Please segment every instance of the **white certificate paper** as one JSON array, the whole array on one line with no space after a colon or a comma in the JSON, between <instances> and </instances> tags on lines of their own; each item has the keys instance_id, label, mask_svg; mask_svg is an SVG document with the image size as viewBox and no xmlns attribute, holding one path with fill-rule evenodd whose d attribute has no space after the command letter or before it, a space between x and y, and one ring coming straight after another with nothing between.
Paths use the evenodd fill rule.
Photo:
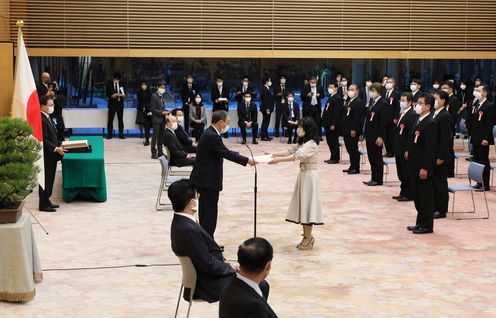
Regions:
<instances>
[{"instance_id":1,"label":"white certificate paper","mask_svg":"<svg viewBox=\"0 0 496 318\"><path fill-rule=\"evenodd\" d=\"M256 162L261 163L267 163L271 161L272 161L273 157L272 155L261 155L259 156L255 156L254 158Z\"/></svg>"}]
</instances>

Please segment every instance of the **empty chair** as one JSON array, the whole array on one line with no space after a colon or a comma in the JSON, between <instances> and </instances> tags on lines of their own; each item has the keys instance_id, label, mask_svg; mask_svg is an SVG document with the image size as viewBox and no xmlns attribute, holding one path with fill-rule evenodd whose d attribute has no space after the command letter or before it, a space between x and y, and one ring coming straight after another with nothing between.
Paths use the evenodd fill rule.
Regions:
<instances>
[{"instance_id":1,"label":"empty chair","mask_svg":"<svg viewBox=\"0 0 496 318\"><path fill-rule=\"evenodd\" d=\"M468 141L468 146L469 152L454 152L455 162L455 175L458 174L458 167L459 159L462 158L470 158L472 157L471 153L472 149L472 145L470 139Z\"/></svg>"},{"instance_id":2,"label":"empty chair","mask_svg":"<svg viewBox=\"0 0 496 318\"><path fill-rule=\"evenodd\" d=\"M166 157L162 156L158 158L161 165L162 170L161 175L161 180L156 202L156 208L157 212L163 210L159 208L159 206L168 205L164 203L161 203L161 199L163 191L167 191L169 185L176 181L180 180L181 179L185 179L185 177L177 176L169 176L169 163Z\"/></svg>"},{"instance_id":3,"label":"empty chair","mask_svg":"<svg viewBox=\"0 0 496 318\"><path fill-rule=\"evenodd\" d=\"M390 158L383 158L383 162L385 166L384 173L384 179L385 177L384 183L388 182L388 180L387 179L390 171L389 169L389 165L395 165L396 163L396 161L394 157Z\"/></svg>"},{"instance_id":4,"label":"empty chair","mask_svg":"<svg viewBox=\"0 0 496 318\"><path fill-rule=\"evenodd\" d=\"M196 282L197 276L195 268L191 260L188 256L177 256L180 262L182 270L182 281L179 294L175 313L175 317L177 317L178 310L181 298L184 288L190 289L189 296L189 303L187 315L186 317L189 317L190 310L192 305L194 292L196 287ZM194 300L197 301L203 301L201 300Z\"/></svg>"}]
</instances>

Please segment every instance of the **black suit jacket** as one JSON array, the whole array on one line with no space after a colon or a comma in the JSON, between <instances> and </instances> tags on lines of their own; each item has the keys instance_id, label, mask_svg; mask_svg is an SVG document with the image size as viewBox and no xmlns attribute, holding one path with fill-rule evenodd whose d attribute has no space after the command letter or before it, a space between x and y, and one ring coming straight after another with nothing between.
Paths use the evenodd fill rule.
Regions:
<instances>
[{"instance_id":1,"label":"black suit jacket","mask_svg":"<svg viewBox=\"0 0 496 318\"><path fill-rule=\"evenodd\" d=\"M120 91L118 92L115 88L113 81L109 81L108 83L107 81L106 91L106 95L108 99L108 106L111 107L119 107L123 108L124 106L124 97L116 98L112 98L111 96L116 93L123 93ZM126 89L120 80L119 84L119 88L123 88L125 93L126 94L127 94L127 90Z\"/></svg>"},{"instance_id":2,"label":"black suit jacket","mask_svg":"<svg viewBox=\"0 0 496 318\"><path fill-rule=\"evenodd\" d=\"M440 159L444 161L444 165L448 164L452 161L453 139L453 118L449 112L445 109L443 109L433 118L435 123L436 123L437 133L436 152L435 159Z\"/></svg>"},{"instance_id":3,"label":"black suit jacket","mask_svg":"<svg viewBox=\"0 0 496 318\"><path fill-rule=\"evenodd\" d=\"M199 298L211 303L219 300L221 290L231 280L235 273L231 266L225 262L223 255L218 245L204 229L197 223L187 217L175 214L171 224L171 246L174 253L179 256L188 256L194 265L197 273L196 289L194 294L194 298ZM184 296L189 295L189 290Z\"/></svg>"},{"instance_id":4,"label":"black suit jacket","mask_svg":"<svg viewBox=\"0 0 496 318\"><path fill-rule=\"evenodd\" d=\"M274 97L270 89L269 89L264 85L262 89L261 95L261 99L260 110L262 113L266 114L268 109L269 110L271 114L274 110Z\"/></svg>"},{"instance_id":5,"label":"black suit jacket","mask_svg":"<svg viewBox=\"0 0 496 318\"><path fill-rule=\"evenodd\" d=\"M284 91L282 90L280 82L279 84L275 86L274 91L275 100L277 108L278 107L280 107L282 103L283 98L286 103L287 100L287 94L290 90L290 89L287 83L284 84Z\"/></svg>"},{"instance_id":6,"label":"black suit jacket","mask_svg":"<svg viewBox=\"0 0 496 318\"><path fill-rule=\"evenodd\" d=\"M282 117L283 117L282 121L282 125L285 127L289 127L289 123L288 122L289 120L294 121L296 121L300 119L300 109L299 104L293 101L293 109L294 117L291 117L291 113L290 106L288 102L280 105L283 109Z\"/></svg>"},{"instance_id":7,"label":"black suit jacket","mask_svg":"<svg viewBox=\"0 0 496 318\"><path fill-rule=\"evenodd\" d=\"M243 88L242 84L236 87L236 99L238 103L239 103L243 102L244 98ZM245 92L250 92L252 95L253 100L255 98L253 86L248 85Z\"/></svg>"},{"instance_id":8,"label":"black suit jacket","mask_svg":"<svg viewBox=\"0 0 496 318\"><path fill-rule=\"evenodd\" d=\"M420 90L416 92L412 97L412 104L415 106L420 96L421 92Z\"/></svg>"},{"instance_id":9,"label":"black suit jacket","mask_svg":"<svg viewBox=\"0 0 496 318\"><path fill-rule=\"evenodd\" d=\"M253 288L235 276L228 285L222 290L219 307L219 318L277 318L277 316L265 299L258 294Z\"/></svg>"},{"instance_id":10,"label":"black suit jacket","mask_svg":"<svg viewBox=\"0 0 496 318\"><path fill-rule=\"evenodd\" d=\"M386 102L389 106L387 109L390 114L391 122L392 124L392 120L396 118L397 119L399 118L400 108L400 95L401 95L399 91L395 89L394 88L390 95L388 99L387 96L387 89L384 93L384 98Z\"/></svg>"},{"instance_id":11,"label":"black suit jacket","mask_svg":"<svg viewBox=\"0 0 496 318\"><path fill-rule=\"evenodd\" d=\"M471 140L472 144L477 145L481 145L483 140L487 140L491 146L494 144L494 139L492 131L494 124L494 111L495 113L494 105L487 99L483 104L479 106L471 116Z\"/></svg>"},{"instance_id":12,"label":"black suit jacket","mask_svg":"<svg viewBox=\"0 0 496 318\"><path fill-rule=\"evenodd\" d=\"M202 135L198 144L197 150L196 163L194 167L190 178L197 186L211 190L218 191L222 191L223 185L223 160L224 158L242 165L246 166L248 162L248 158L230 150L223 144L222 138L217 132L214 127L210 126Z\"/></svg>"},{"instance_id":13,"label":"black suit jacket","mask_svg":"<svg viewBox=\"0 0 496 318\"><path fill-rule=\"evenodd\" d=\"M301 96L300 96L303 103L303 109L306 109L306 107L311 107L311 103L312 97L308 97L307 94L311 92L311 88L310 83L303 88L301 92ZM321 86L317 84L316 91L318 95L317 98L317 107L321 108L321 99L324 98L325 93L324 92Z\"/></svg>"},{"instance_id":14,"label":"black suit jacket","mask_svg":"<svg viewBox=\"0 0 496 318\"><path fill-rule=\"evenodd\" d=\"M355 130L357 132L357 136L361 134L362 132L365 114L365 105L361 99L357 97L350 102L348 101L343 110L342 123L342 130L343 136L349 136L351 130Z\"/></svg>"},{"instance_id":15,"label":"black suit jacket","mask_svg":"<svg viewBox=\"0 0 496 318\"><path fill-rule=\"evenodd\" d=\"M409 135L407 148L408 152L408 165L412 176L418 178L418 172L422 169L426 169L428 172L428 177L432 177L433 170L435 163L436 142L437 138L436 128L436 124L432 118L432 115L429 115L419 123L415 125L410 136Z\"/></svg>"},{"instance_id":16,"label":"black suit jacket","mask_svg":"<svg viewBox=\"0 0 496 318\"><path fill-rule=\"evenodd\" d=\"M387 124L389 123L391 118L390 105L382 97L375 102L373 100L366 112L364 136L365 138L375 142L375 141L379 136L385 141Z\"/></svg>"},{"instance_id":17,"label":"black suit jacket","mask_svg":"<svg viewBox=\"0 0 496 318\"><path fill-rule=\"evenodd\" d=\"M192 83L192 87L190 91L188 84L186 81L182 86L181 91L181 96L184 107L187 104L193 104L195 100L195 94L199 92L197 83Z\"/></svg>"},{"instance_id":18,"label":"black suit jacket","mask_svg":"<svg viewBox=\"0 0 496 318\"><path fill-rule=\"evenodd\" d=\"M222 93L219 92L219 87L215 84L211 89L211 99L213 103L213 111L222 110L228 111L229 109L228 102L229 104L229 88L225 86L225 83L222 88ZM217 102L217 103L214 101L220 98L227 98L227 101Z\"/></svg>"},{"instance_id":19,"label":"black suit jacket","mask_svg":"<svg viewBox=\"0 0 496 318\"><path fill-rule=\"evenodd\" d=\"M40 98L45 95L46 95L48 91L48 87L44 84L41 82L39 82L36 86L38 97Z\"/></svg>"},{"instance_id":20,"label":"black suit jacket","mask_svg":"<svg viewBox=\"0 0 496 318\"><path fill-rule=\"evenodd\" d=\"M394 136L393 142L394 152L395 156L403 156L407 148L408 139L418 119L418 116L412 108L410 108L401 119L394 128L393 132Z\"/></svg>"},{"instance_id":21,"label":"black suit jacket","mask_svg":"<svg viewBox=\"0 0 496 318\"><path fill-rule=\"evenodd\" d=\"M258 121L258 114L257 107L255 103L251 102L247 110L246 104L247 103L243 102L238 104L237 110L238 118L238 127L246 121L248 122L257 123Z\"/></svg>"},{"instance_id":22,"label":"black suit jacket","mask_svg":"<svg viewBox=\"0 0 496 318\"><path fill-rule=\"evenodd\" d=\"M150 90L148 89L144 91L141 88L137 93L137 110L145 114L145 115L151 111L150 109L151 95L152 95Z\"/></svg>"},{"instance_id":23,"label":"black suit jacket","mask_svg":"<svg viewBox=\"0 0 496 318\"><path fill-rule=\"evenodd\" d=\"M325 129L329 129L332 125L336 126L336 131L339 128L342 116L343 106L343 98L337 93L329 97L325 105L324 110L322 114L322 122L321 120L322 125Z\"/></svg>"},{"instance_id":24,"label":"black suit jacket","mask_svg":"<svg viewBox=\"0 0 496 318\"><path fill-rule=\"evenodd\" d=\"M160 124L165 122L165 118L162 112L165 111L165 106L163 97L157 92L156 92L151 95L150 104L150 110L152 113L152 120L153 124Z\"/></svg>"},{"instance_id":25,"label":"black suit jacket","mask_svg":"<svg viewBox=\"0 0 496 318\"><path fill-rule=\"evenodd\" d=\"M178 128L175 132L175 134L185 150L190 153L196 153L196 150L194 146L193 148L193 142L189 136L184 129L183 125L178 124Z\"/></svg>"},{"instance_id":26,"label":"black suit jacket","mask_svg":"<svg viewBox=\"0 0 496 318\"><path fill-rule=\"evenodd\" d=\"M57 137L57 132L51 121L49 117L48 117L43 113L41 113L42 124L43 142L43 148L44 160L48 163L53 163L63 158L59 154L54 151L56 147L61 146Z\"/></svg>"},{"instance_id":27,"label":"black suit jacket","mask_svg":"<svg viewBox=\"0 0 496 318\"><path fill-rule=\"evenodd\" d=\"M164 145L169 149L171 156L171 158L169 158L171 167L172 166L177 166L177 162L175 162L179 159L183 159L187 157L188 153L183 147L181 143L175 133L166 127L164 134Z\"/></svg>"},{"instance_id":28,"label":"black suit jacket","mask_svg":"<svg viewBox=\"0 0 496 318\"><path fill-rule=\"evenodd\" d=\"M453 119L453 129L455 129L455 125L458 120L459 116L459 111L462 105L462 101L461 100L457 95L453 94L452 94L448 102L447 110L451 115Z\"/></svg>"}]
</instances>

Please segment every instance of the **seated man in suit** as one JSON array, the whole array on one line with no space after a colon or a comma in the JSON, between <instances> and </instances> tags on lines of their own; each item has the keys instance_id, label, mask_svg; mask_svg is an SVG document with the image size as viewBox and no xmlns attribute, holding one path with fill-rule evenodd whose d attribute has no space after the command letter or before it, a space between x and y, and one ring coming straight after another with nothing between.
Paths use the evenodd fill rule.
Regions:
<instances>
[{"instance_id":1,"label":"seated man in suit","mask_svg":"<svg viewBox=\"0 0 496 318\"><path fill-rule=\"evenodd\" d=\"M197 143L192 141L185 129L184 113L183 113L182 109L177 108L173 110L172 109L171 115L177 118L178 127L176 131L175 132L178 139L182 145L185 150L189 153L196 153L196 151Z\"/></svg>"},{"instance_id":2,"label":"seated man in suit","mask_svg":"<svg viewBox=\"0 0 496 318\"><path fill-rule=\"evenodd\" d=\"M166 116L166 128L164 134L164 144L168 149L170 153L170 158L168 158L171 166L176 166L178 167L194 165L195 163L195 159L193 155L186 152L176 135L178 128L177 118L173 116Z\"/></svg>"},{"instance_id":3,"label":"seated man in suit","mask_svg":"<svg viewBox=\"0 0 496 318\"><path fill-rule=\"evenodd\" d=\"M256 237L247 240L239 247L238 252L239 271L231 281L221 292L219 310L219 318L235 318L254 317L277 318L276 314L267 303L268 293L268 285L264 280L268 275L271 268L271 263L273 256L273 249L270 243L262 238ZM266 292L262 289L266 288Z\"/></svg>"},{"instance_id":4,"label":"seated man in suit","mask_svg":"<svg viewBox=\"0 0 496 318\"><path fill-rule=\"evenodd\" d=\"M258 132L258 114L256 104L251 102L252 98L252 93L247 90L244 94L243 101L238 104L237 112L238 116L238 126L240 127L242 138L242 144L246 144L246 132L247 128L252 128L253 144L258 144L257 140Z\"/></svg>"},{"instance_id":5,"label":"seated man in suit","mask_svg":"<svg viewBox=\"0 0 496 318\"><path fill-rule=\"evenodd\" d=\"M231 281L234 276L236 271L236 267L225 260L219 247L213 239L196 221L195 214L198 209L198 195L195 187L191 181L183 179L175 182L168 188L168 195L175 213L171 225L171 246L174 253L179 256L188 256L191 260L195 268L197 274L196 287L193 297L196 299L201 299L210 303L218 301L220 296L221 290ZM184 299L189 299L190 290L185 288L184 295Z\"/></svg>"},{"instance_id":6,"label":"seated man in suit","mask_svg":"<svg viewBox=\"0 0 496 318\"><path fill-rule=\"evenodd\" d=\"M287 127L288 139L288 144L295 143L297 142L297 136L296 131L298 127L298 121L300 118L300 111L299 104L294 101L294 93L291 91L287 93L287 101L280 107L283 107L282 120L282 126ZM294 139L293 138L293 132L295 132Z\"/></svg>"}]
</instances>

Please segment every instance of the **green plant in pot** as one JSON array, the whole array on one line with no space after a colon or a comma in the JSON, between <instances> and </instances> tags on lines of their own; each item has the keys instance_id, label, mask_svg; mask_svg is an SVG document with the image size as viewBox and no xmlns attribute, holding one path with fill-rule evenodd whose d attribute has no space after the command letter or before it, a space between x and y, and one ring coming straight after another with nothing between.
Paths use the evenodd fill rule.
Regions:
<instances>
[{"instance_id":1,"label":"green plant in pot","mask_svg":"<svg viewBox=\"0 0 496 318\"><path fill-rule=\"evenodd\" d=\"M39 169L35 163L39 158L39 152L42 146L35 138L31 137L33 131L30 125L25 121L21 119L8 117L2 117L0 120L0 223L16 223L22 214L23 201L32 191L32 189L38 185L37 176Z\"/></svg>"}]
</instances>

